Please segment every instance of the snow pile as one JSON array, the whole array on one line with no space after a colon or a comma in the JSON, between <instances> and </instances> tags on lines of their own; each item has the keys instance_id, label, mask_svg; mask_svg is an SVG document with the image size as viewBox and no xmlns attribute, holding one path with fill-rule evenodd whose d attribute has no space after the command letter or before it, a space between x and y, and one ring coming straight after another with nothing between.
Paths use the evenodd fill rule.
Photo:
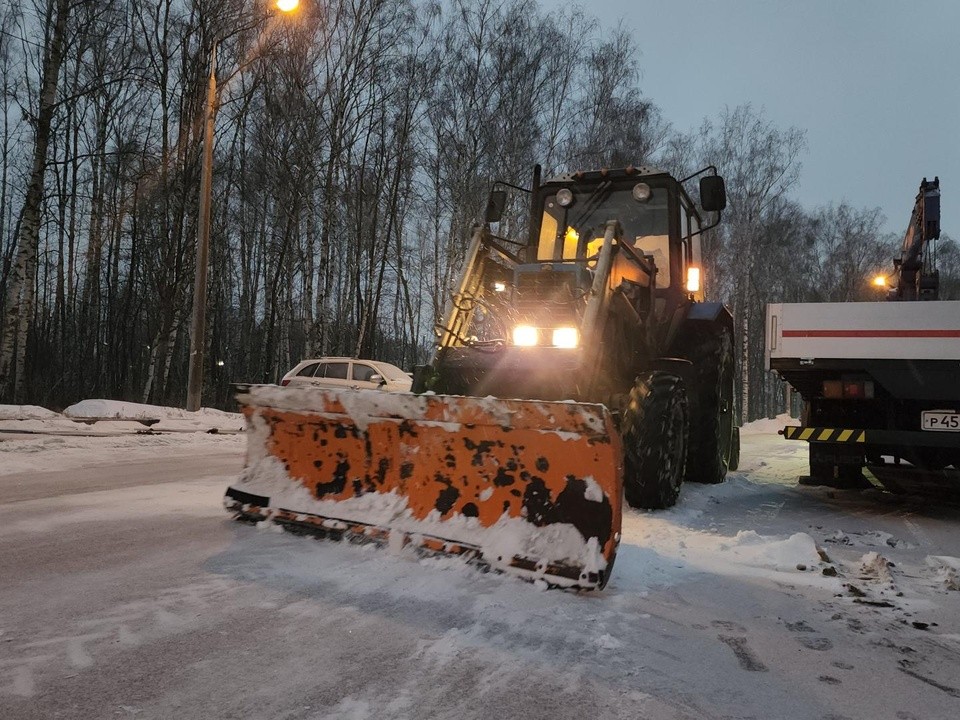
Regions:
<instances>
[{"instance_id":1,"label":"snow pile","mask_svg":"<svg viewBox=\"0 0 960 720\"><path fill-rule=\"evenodd\" d=\"M50 424L37 421L0 421L0 429L10 424L39 423L38 434L18 437L0 433L0 476L33 472L52 472L124 462L148 461L155 458L229 453L237 455L239 469L245 440L243 434L212 434L203 432L142 434L130 431L95 434L86 432L88 426L75 423L58 416L60 423L70 423L71 428L53 432Z\"/></svg>"},{"instance_id":2,"label":"snow pile","mask_svg":"<svg viewBox=\"0 0 960 720\"><path fill-rule=\"evenodd\" d=\"M773 418L761 419L753 421L744 425L740 429L741 435L774 434L778 434L786 425L799 425L799 421L788 414L783 413Z\"/></svg>"},{"instance_id":3,"label":"snow pile","mask_svg":"<svg viewBox=\"0 0 960 720\"><path fill-rule=\"evenodd\" d=\"M631 517L640 513L628 510L624 520L623 540L619 549L619 557L631 557L629 567L620 559L613 573L615 582L647 587L671 585L685 582L693 575L705 574L733 578L766 579L821 588L834 591L840 587L836 579L821 572L832 564L824 559L815 539L806 532L770 535L739 527L726 534L711 526L710 518L717 513L716 497L733 498L733 502L740 502L756 493L744 493L726 484L699 488L696 497L685 496L677 507L669 511L642 514L642 524L631 521ZM714 509L704 511L696 507L704 500Z\"/></svg>"},{"instance_id":4,"label":"snow pile","mask_svg":"<svg viewBox=\"0 0 960 720\"><path fill-rule=\"evenodd\" d=\"M894 585L893 577L890 569L892 565L889 560L876 552L870 552L862 555L860 566L860 578L864 580L871 580L888 586L892 588Z\"/></svg>"},{"instance_id":5,"label":"snow pile","mask_svg":"<svg viewBox=\"0 0 960 720\"><path fill-rule=\"evenodd\" d=\"M153 431L197 431L238 432L242 430L244 423L242 413L232 413L210 408L202 408L195 413L181 409L127 402L98 399L87 399L64 409L64 415L69 418L95 418L99 419L110 418L126 421L158 421L149 425Z\"/></svg>"},{"instance_id":6,"label":"snow pile","mask_svg":"<svg viewBox=\"0 0 960 720\"><path fill-rule=\"evenodd\" d=\"M27 405L0 405L0 420L48 420L59 416L56 413L43 407Z\"/></svg>"},{"instance_id":7,"label":"snow pile","mask_svg":"<svg viewBox=\"0 0 960 720\"><path fill-rule=\"evenodd\" d=\"M825 542L835 543L855 547L887 547L897 549L912 549L914 545L899 538L895 538L892 534L880 531L845 532L841 528L825 538Z\"/></svg>"},{"instance_id":8,"label":"snow pile","mask_svg":"<svg viewBox=\"0 0 960 720\"><path fill-rule=\"evenodd\" d=\"M796 533L783 540L773 539L759 535L755 530L740 530L730 543L720 543L719 548L729 554L730 558L735 562L754 567L764 567L779 571L799 569L800 566L813 566L821 561L814 538L805 533Z\"/></svg>"},{"instance_id":9,"label":"snow pile","mask_svg":"<svg viewBox=\"0 0 960 720\"><path fill-rule=\"evenodd\" d=\"M72 468L96 466L112 462L119 457L128 461L146 460L158 456L173 456L215 452L238 452L243 443L243 415L205 408L195 415L179 409L102 400L87 400L68 408L64 415L34 406L0 405L0 476L31 472L53 472ZM78 421L80 417L112 418L89 423ZM146 418L159 421L148 426L137 420Z\"/></svg>"},{"instance_id":10,"label":"snow pile","mask_svg":"<svg viewBox=\"0 0 960 720\"><path fill-rule=\"evenodd\" d=\"M928 556L926 559L927 564L934 569L938 580L946 590L955 591L960 591L960 558L948 556Z\"/></svg>"},{"instance_id":11,"label":"snow pile","mask_svg":"<svg viewBox=\"0 0 960 720\"><path fill-rule=\"evenodd\" d=\"M98 436L140 433L149 430L153 432L188 432L239 433L245 428L243 414L205 408L193 413L181 409L92 398L68 407L62 415L38 406L0 405L0 432L30 433L56 435L91 435Z\"/></svg>"},{"instance_id":12,"label":"snow pile","mask_svg":"<svg viewBox=\"0 0 960 720\"><path fill-rule=\"evenodd\" d=\"M38 413L33 412L32 406L0 406L5 411L0 419L0 432L58 434L63 435L76 434L106 434L102 430L97 433L91 433L87 427L56 413L45 414L41 417ZM15 410L21 407L31 408L26 412L20 413ZM44 408L35 408L40 411Z\"/></svg>"}]
</instances>

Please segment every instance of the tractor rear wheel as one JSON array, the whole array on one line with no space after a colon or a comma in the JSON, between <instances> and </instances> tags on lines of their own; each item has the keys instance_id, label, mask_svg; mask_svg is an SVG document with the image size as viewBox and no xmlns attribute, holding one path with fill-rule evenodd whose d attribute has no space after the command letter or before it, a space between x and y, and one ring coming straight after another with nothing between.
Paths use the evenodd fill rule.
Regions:
<instances>
[{"instance_id":1,"label":"tractor rear wheel","mask_svg":"<svg viewBox=\"0 0 960 720\"><path fill-rule=\"evenodd\" d=\"M633 507L652 509L668 508L676 503L684 475L688 443L688 413L686 393L681 378L665 372L652 372L640 376L631 392L622 420L622 432L624 448L624 487L626 500Z\"/></svg>"},{"instance_id":2,"label":"tractor rear wheel","mask_svg":"<svg viewBox=\"0 0 960 720\"><path fill-rule=\"evenodd\" d=\"M685 481L714 484L723 482L728 469L735 469L735 432L733 398L734 364L732 337L728 328L720 326L699 326L688 336L684 354L694 365L697 399L690 421L690 449L687 463Z\"/></svg>"}]
</instances>

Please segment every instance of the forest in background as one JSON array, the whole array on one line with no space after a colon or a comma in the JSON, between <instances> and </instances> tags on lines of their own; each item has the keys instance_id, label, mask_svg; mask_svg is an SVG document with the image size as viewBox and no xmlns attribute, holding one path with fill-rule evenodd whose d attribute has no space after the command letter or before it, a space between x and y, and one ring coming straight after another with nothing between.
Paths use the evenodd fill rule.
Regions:
<instances>
[{"instance_id":1,"label":"forest in background","mask_svg":"<svg viewBox=\"0 0 960 720\"><path fill-rule=\"evenodd\" d=\"M264 0L23 0L0 7L0 401L60 407L89 396L182 406L186 394L204 107L213 44L219 82L203 405L230 407L230 382L273 382L303 357L330 355L373 357L410 369L429 356L436 323L493 180L528 186L533 164L542 163L545 176L569 170L647 164L681 177L712 163L727 180L728 210L704 242L708 296L728 303L735 315L743 387L741 416L745 421L783 411L785 386L763 368L763 310L767 302L878 300L869 278L891 264L903 236L883 232L885 217L879 208L857 208L841 202L809 210L793 199L807 143L802 127L777 127L752 105L719 108L694 130L675 129L640 85L641 45L623 28L605 28L581 8L548 15L532 0L304 0L296 17L277 17ZM946 236L937 247L943 299L960 299L960 250Z\"/></svg>"}]
</instances>

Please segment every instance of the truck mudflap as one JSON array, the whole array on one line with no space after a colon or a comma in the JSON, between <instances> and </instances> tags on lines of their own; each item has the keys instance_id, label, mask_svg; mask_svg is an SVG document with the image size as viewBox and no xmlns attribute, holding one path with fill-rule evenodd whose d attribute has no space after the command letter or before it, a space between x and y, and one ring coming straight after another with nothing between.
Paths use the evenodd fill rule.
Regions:
<instances>
[{"instance_id":1,"label":"truck mudflap","mask_svg":"<svg viewBox=\"0 0 960 720\"><path fill-rule=\"evenodd\" d=\"M786 426L781 433L787 439L817 442L846 443L865 443L866 431L859 429L844 429L796 426Z\"/></svg>"},{"instance_id":2,"label":"truck mudflap","mask_svg":"<svg viewBox=\"0 0 960 720\"><path fill-rule=\"evenodd\" d=\"M620 537L622 509L622 450L612 417L603 405L394 393L365 390L246 386L237 395L247 421L248 447L246 465L239 481L226 490L225 507L241 519L274 521L291 530L335 538L401 547L411 545L425 552L461 555L483 566L563 588L602 588L609 578Z\"/></svg>"},{"instance_id":3,"label":"truck mudflap","mask_svg":"<svg viewBox=\"0 0 960 720\"><path fill-rule=\"evenodd\" d=\"M851 429L793 426L786 426L781 432L785 439L836 444L854 443L869 446L892 447L916 447L949 448L960 450L960 433L954 432L941 433L916 430L864 429Z\"/></svg>"}]
</instances>

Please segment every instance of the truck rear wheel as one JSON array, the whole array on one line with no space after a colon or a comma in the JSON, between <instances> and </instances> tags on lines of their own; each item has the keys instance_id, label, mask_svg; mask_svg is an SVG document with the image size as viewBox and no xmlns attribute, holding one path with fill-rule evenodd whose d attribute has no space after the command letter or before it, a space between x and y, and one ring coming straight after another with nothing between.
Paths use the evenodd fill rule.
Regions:
<instances>
[{"instance_id":1,"label":"truck rear wheel","mask_svg":"<svg viewBox=\"0 0 960 720\"><path fill-rule=\"evenodd\" d=\"M800 485L819 485L842 489L870 489L872 485L863 474L862 470L865 460L862 451L842 445L834 445L827 443L809 442L809 453L810 475L800 477Z\"/></svg>"},{"instance_id":2,"label":"truck rear wheel","mask_svg":"<svg viewBox=\"0 0 960 720\"><path fill-rule=\"evenodd\" d=\"M730 455L728 466L728 471L735 471L739 468L740 452L740 436L739 427L733 426L733 438Z\"/></svg>"},{"instance_id":3,"label":"truck rear wheel","mask_svg":"<svg viewBox=\"0 0 960 720\"><path fill-rule=\"evenodd\" d=\"M714 484L723 482L728 469L735 469L736 465L733 461L735 428L733 417L733 397L734 359L731 333L728 328L716 325L705 327L697 326L688 335L684 354L694 365L697 397L696 410L690 417L690 448L686 468L686 481L691 482Z\"/></svg>"},{"instance_id":4,"label":"truck rear wheel","mask_svg":"<svg viewBox=\"0 0 960 720\"><path fill-rule=\"evenodd\" d=\"M668 373L654 372L639 376L621 420L624 449L624 487L626 500L633 507L652 509L668 508L676 503L684 475L688 443L688 412L686 395L681 378Z\"/></svg>"}]
</instances>

